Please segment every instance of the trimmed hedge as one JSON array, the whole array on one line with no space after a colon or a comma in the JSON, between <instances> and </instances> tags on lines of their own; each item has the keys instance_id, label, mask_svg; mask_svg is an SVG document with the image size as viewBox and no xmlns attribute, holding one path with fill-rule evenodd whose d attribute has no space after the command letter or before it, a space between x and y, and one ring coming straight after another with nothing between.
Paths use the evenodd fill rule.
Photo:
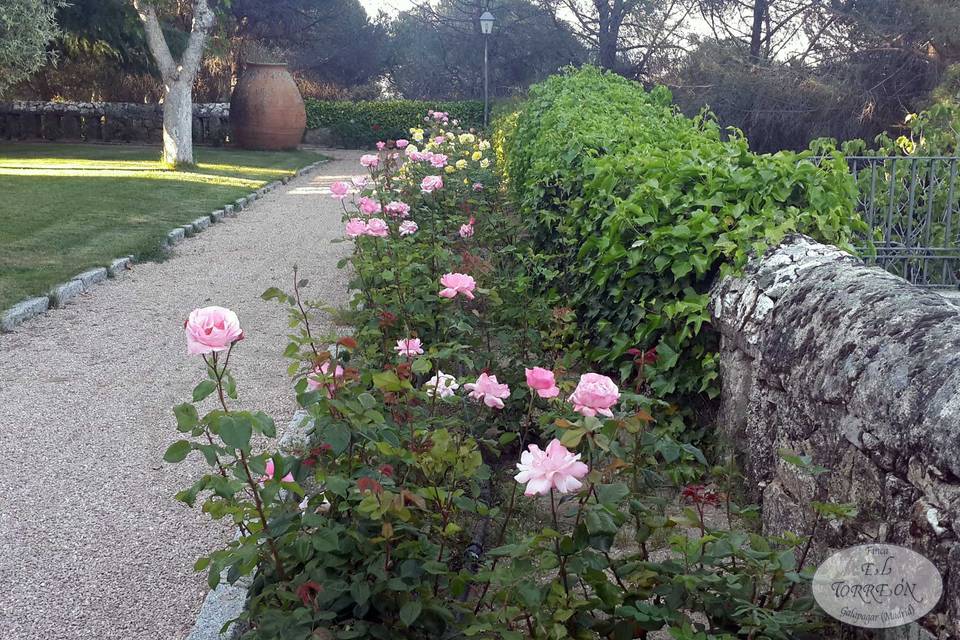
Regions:
<instances>
[{"instance_id":1,"label":"trimmed hedge","mask_svg":"<svg viewBox=\"0 0 960 640\"><path fill-rule=\"evenodd\" d=\"M816 151L827 159L816 161L812 152L760 155L750 152L746 141L736 130L725 136L711 117L687 118L677 112L665 87L646 92L639 84L589 67L555 76L534 87L516 117L503 119L495 139L506 154L501 166L521 216L527 220L536 248L550 257L542 286L577 312L581 334L570 350L620 373L622 382L640 385L665 398L714 397L718 391L717 337L709 328L708 289L718 276L744 265L749 253L775 245L789 232L797 231L848 248L854 233L866 228L854 211L855 187L841 153L825 146Z\"/></svg>"},{"instance_id":2,"label":"trimmed hedge","mask_svg":"<svg viewBox=\"0 0 960 640\"><path fill-rule=\"evenodd\" d=\"M452 118L458 119L464 128L481 127L483 122L483 103L479 101L460 101L436 102L405 100L371 101L322 101L306 99L307 128L329 128L337 141L347 147L370 146L381 140L394 139L407 137L409 128L422 120L429 109L448 112Z\"/></svg>"}]
</instances>

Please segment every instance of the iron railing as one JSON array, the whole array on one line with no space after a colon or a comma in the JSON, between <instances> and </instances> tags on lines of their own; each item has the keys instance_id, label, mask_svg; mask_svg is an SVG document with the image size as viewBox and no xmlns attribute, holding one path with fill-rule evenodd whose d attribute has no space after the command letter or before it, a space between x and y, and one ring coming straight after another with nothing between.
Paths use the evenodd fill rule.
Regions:
<instances>
[{"instance_id":1,"label":"iron railing","mask_svg":"<svg viewBox=\"0 0 960 640\"><path fill-rule=\"evenodd\" d=\"M858 187L858 209L872 230L875 257L863 252L865 259L918 285L932 287L960 287L960 186L958 182L958 157L940 156L921 157L899 156L848 156L847 160Z\"/></svg>"}]
</instances>

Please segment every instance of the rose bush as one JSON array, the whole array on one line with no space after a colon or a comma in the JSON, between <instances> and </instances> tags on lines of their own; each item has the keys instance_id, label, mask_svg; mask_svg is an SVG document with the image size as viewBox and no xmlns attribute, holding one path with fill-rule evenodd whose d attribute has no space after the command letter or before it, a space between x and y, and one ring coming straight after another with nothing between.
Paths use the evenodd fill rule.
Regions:
<instances>
[{"instance_id":1,"label":"rose bush","mask_svg":"<svg viewBox=\"0 0 960 640\"><path fill-rule=\"evenodd\" d=\"M571 311L537 292L536 283L552 277L550 261L533 249L523 221L512 212L498 187L490 143L474 131L464 131L444 112L429 112L404 143L386 140L361 161L370 176L332 184L329 196L343 204L344 237L354 241L353 254L341 264L354 272L350 338L314 334L323 306L303 299L305 282L294 272L292 292L270 289L263 296L282 304L290 316L291 335L285 351L298 405L305 411L310 441L298 450L277 452L275 422L264 414L236 409L237 386L229 367L243 335L237 315L219 307L195 311L185 325L188 349L202 357L207 377L174 412L183 438L169 447L165 460L177 463L196 450L212 469L177 497L237 526L238 538L197 563L212 585L251 576L244 638L308 640L331 633L337 638L643 638L652 630L668 629L674 638L787 638L818 623L808 600L793 595L810 577L803 561L806 539L799 535L772 540L750 531L754 510L733 501L734 471L709 465L697 447L674 439L676 412L665 402L620 385L564 349L571 334ZM843 510L826 505L823 517L840 520Z\"/></svg>"}]
</instances>

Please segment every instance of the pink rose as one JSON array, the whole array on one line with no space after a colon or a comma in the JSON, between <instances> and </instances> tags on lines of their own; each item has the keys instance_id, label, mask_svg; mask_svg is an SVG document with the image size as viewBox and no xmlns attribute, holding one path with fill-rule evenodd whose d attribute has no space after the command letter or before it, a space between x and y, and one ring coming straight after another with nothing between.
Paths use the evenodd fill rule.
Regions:
<instances>
[{"instance_id":1,"label":"pink rose","mask_svg":"<svg viewBox=\"0 0 960 640\"><path fill-rule=\"evenodd\" d=\"M400 224L399 229L399 234L402 236L412 235L418 231L418 226L416 222L411 220L406 220Z\"/></svg>"},{"instance_id":2,"label":"pink rose","mask_svg":"<svg viewBox=\"0 0 960 640\"><path fill-rule=\"evenodd\" d=\"M361 189L367 184L368 180L368 176L355 176L351 178L351 181L356 188Z\"/></svg>"},{"instance_id":3,"label":"pink rose","mask_svg":"<svg viewBox=\"0 0 960 640\"><path fill-rule=\"evenodd\" d=\"M476 400L484 402L488 407L501 409L505 407L502 399L508 398L510 394L510 390L507 384L499 383L495 375L491 376L483 372L474 383L464 384L464 388L470 392L469 397Z\"/></svg>"},{"instance_id":4,"label":"pink rose","mask_svg":"<svg viewBox=\"0 0 960 640\"><path fill-rule=\"evenodd\" d=\"M382 141L378 141L376 144L376 148L379 150L383 150L386 146L386 143Z\"/></svg>"},{"instance_id":5,"label":"pink rose","mask_svg":"<svg viewBox=\"0 0 960 640\"><path fill-rule=\"evenodd\" d=\"M448 156L443 154L433 154L430 158L430 162L433 167L438 168L443 168L447 164Z\"/></svg>"},{"instance_id":6,"label":"pink rose","mask_svg":"<svg viewBox=\"0 0 960 640\"><path fill-rule=\"evenodd\" d=\"M468 238L474 236L474 227L470 224L462 224L459 229L459 234L461 238Z\"/></svg>"},{"instance_id":7,"label":"pink rose","mask_svg":"<svg viewBox=\"0 0 960 640\"><path fill-rule=\"evenodd\" d=\"M408 357L411 357L415 355L422 355L424 352L420 338L413 338L411 339L401 339L397 341L395 351L400 355Z\"/></svg>"},{"instance_id":8,"label":"pink rose","mask_svg":"<svg viewBox=\"0 0 960 640\"><path fill-rule=\"evenodd\" d=\"M386 222L380 218L371 218L367 224L366 235L374 237L387 237L389 234L389 228Z\"/></svg>"},{"instance_id":9,"label":"pink rose","mask_svg":"<svg viewBox=\"0 0 960 640\"><path fill-rule=\"evenodd\" d=\"M273 480L275 473L275 466L274 462L272 458L268 458L265 465L265 479ZM294 478L292 474L288 473L280 480L283 482L294 482Z\"/></svg>"},{"instance_id":10,"label":"pink rose","mask_svg":"<svg viewBox=\"0 0 960 640\"><path fill-rule=\"evenodd\" d=\"M366 154L361 156L360 163L364 166L370 168L374 168L378 166L379 162L379 156L375 154Z\"/></svg>"},{"instance_id":11,"label":"pink rose","mask_svg":"<svg viewBox=\"0 0 960 640\"><path fill-rule=\"evenodd\" d=\"M408 204L397 201L392 201L385 206L385 211L394 217L404 218L409 215L410 207Z\"/></svg>"},{"instance_id":12,"label":"pink rose","mask_svg":"<svg viewBox=\"0 0 960 640\"><path fill-rule=\"evenodd\" d=\"M431 193L435 190L443 188L443 180L442 176L436 175L434 176L428 176L424 177L421 183L421 190L426 193Z\"/></svg>"},{"instance_id":13,"label":"pink rose","mask_svg":"<svg viewBox=\"0 0 960 640\"><path fill-rule=\"evenodd\" d=\"M434 143L439 145L444 143L446 141L445 140L444 136L436 136L433 140Z\"/></svg>"},{"instance_id":14,"label":"pink rose","mask_svg":"<svg viewBox=\"0 0 960 640\"><path fill-rule=\"evenodd\" d=\"M473 293L476 286L474 278L470 275L459 273L447 273L441 277L440 283L444 288L439 293L440 297L450 298L454 298L458 293L472 300L475 297Z\"/></svg>"},{"instance_id":15,"label":"pink rose","mask_svg":"<svg viewBox=\"0 0 960 640\"><path fill-rule=\"evenodd\" d=\"M455 377L438 370L436 374L423 384L427 394L431 397L439 396L441 398L447 398L453 396L460 385L456 381Z\"/></svg>"},{"instance_id":16,"label":"pink rose","mask_svg":"<svg viewBox=\"0 0 960 640\"><path fill-rule=\"evenodd\" d=\"M309 391L315 391L319 389L324 388L328 397L332 397L337 387L337 381L342 379L344 375L344 370L342 366L337 363L332 376L329 375L330 365L329 361L315 368L313 375L307 376L307 387Z\"/></svg>"},{"instance_id":17,"label":"pink rose","mask_svg":"<svg viewBox=\"0 0 960 640\"><path fill-rule=\"evenodd\" d=\"M363 214L367 215L371 215L375 213L379 213L381 209L379 202L368 197L361 197L358 201L358 207Z\"/></svg>"},{"instance_id":18,"label":"pink rose","mask_svg":"<svg viewBox=\"0 0 960 640\"><path fill-rule=\"evenodd\" d=\"M236 314L230 310L219 306L211 306L193 310L184 324L188 355L200 355L228 350L233 343L242 340L244 336Z\"/></svg>"},{"instance_id":19,"label":"pink rose","mask_svg":"<svg viewBox=\"0 0 960 640\"><path fill-rule=\"evenodd\" d=\"M483 191L484 187L485 186L481 183L477 182L472 184L472 190L476 192Z\"/></svg>"},{"instance_id":20,"label":"pink rose","mask_svg":"<svg viewBox=\"0 0 960 640\"><path fill-rule=\"evenodd\" d=\"M529 445L528 450L521 454L521 461L516 465L519 472L514 478L520 484L526 483L525 495L545 495L555 490L562 494L578 491L582 486L581 480L589 471L587 465L579 461L581 454L574 454L564 447L558 439L553 439L544 452L535 444Z\"/></svg>"},{"instance_id":21,"label":"pink rose","mask_svg":"<svg viewBox=\"0 0 960 640\"><path fill-rule=\"evenodd\" d=\"M582 375L574 392L568 399L574 406L574 410L585 416L592 417L598 414L608 417L614 417L610 409L619 401L620 393L618 387L609 377L594 373L587 373Z\"/></svg>"},{"instance_id":22,"label":"pink rose","mask_svg":"<svg viewBox=\"0 0 960 640\"><path fill-rule=\"evenodd\" d=\"M405 139L399 139L397 140L396 140L395 144L398 149L402 149L406 148L409 144L409 141Z\"/></svg>"},{"instance_id":23,"label":"pink rose","mask_svg":"<svg viewBox=\"0 0 960 640\"><path fill-rule=\"evenodd\" d=\"M361 235L366 235L367 231L367 222L359 218L351 218L346 225L345 231L347 236L351 238L355 238Z\"/></svg>"},{"instance_id":24,"label":"pink rose","mask_svg":"<svg viewBox=\"0 0 960 640\"><path fill-rule=\"evenodd\" d=\"M330 189L333 198L343 200L348 195L350 188L346 182L338 181L331 184Z\"/></svg>"},{"instance_id":25,"label":"pink rose","mask_svg":"<svg viewBox=\"0 0 960 640\"><path fill-rule=\"evenodd\" d=\"M535 367L531 369L525 368L526 381L529 387L537 392L540 397L548 399L558 396L560 391L556 384L554 373L547 369L539 367Z\"/></svg>"},{"instance_id":26,"label":"pink rose","mask_svg":"<svg viewBox=\"0 0 960 640\"><path fill-rule=\"evenodd\" d=\"M418 162L422 161L426 158L426 154L422 152L418 151L408 151L406 154L409 160L414 162Z\"/></svg>"}]
</instances>

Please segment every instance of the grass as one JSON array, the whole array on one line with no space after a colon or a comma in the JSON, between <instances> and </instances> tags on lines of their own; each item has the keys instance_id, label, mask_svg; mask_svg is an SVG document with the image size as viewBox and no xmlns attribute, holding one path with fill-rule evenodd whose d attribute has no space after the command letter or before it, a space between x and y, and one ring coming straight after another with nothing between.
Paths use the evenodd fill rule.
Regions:
<instances>
[{"instance_id":1,"label":"grass","mask_svg":"<svg viewBox=\"0 0 960 640\"><path fill-rule=\"evenodd\" d=\"M162 244L169 230L193 220L320 158L316 153L303 151L283 152L257 152L207 148L196 149L197 166L188 170L168 170L160 163L158 147L75 144L14 144L0 144L0 311L25 298L46 293L53 285L68 280L83 270L106 265L115 258L132 254L142 261L162 258Z\"/></svg>"}]
</instances>

